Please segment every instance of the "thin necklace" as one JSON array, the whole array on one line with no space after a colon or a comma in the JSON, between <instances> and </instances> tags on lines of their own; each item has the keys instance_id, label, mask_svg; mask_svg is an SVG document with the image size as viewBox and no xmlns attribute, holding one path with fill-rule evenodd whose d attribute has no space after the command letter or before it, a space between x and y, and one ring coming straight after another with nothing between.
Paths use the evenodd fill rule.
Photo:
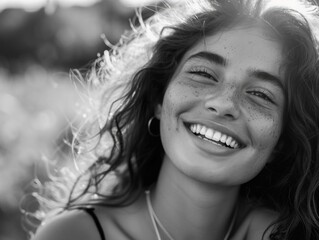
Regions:
<instances>
[{"instance_id":1,"label":"thin necklace","mask_svg":"<svg viewBox=\"0 0 319 240\"><path fill-rule=\"evenodd\" d=\"M157 238L157 240L161 240L161 238L157 225L158 225L170 240L174 240L174 239L166 229L160 221L155 212L152 206L151 200L150 197L150 190L147 190L145 191L147 204L148 208L148 211L150 215L152 222ZM236 216L237 214L238 208L236 208L236 209L227 232L223 240L228 240L231 232L235 223Z\"/></svg>"}]
</instances>

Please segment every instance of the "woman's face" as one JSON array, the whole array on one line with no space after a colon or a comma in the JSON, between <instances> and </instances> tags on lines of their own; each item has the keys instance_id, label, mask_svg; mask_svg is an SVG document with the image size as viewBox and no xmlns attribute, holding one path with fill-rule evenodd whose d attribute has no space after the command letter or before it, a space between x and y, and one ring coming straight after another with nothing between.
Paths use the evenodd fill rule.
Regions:
<instances>
[{"instance_id":1,"label":"woman's face","mask_svg":"<svg viewBox=\"0 0 319 240\"><path fill-rule=\"evenodd\" d=\"M170 160L183 173L197 180L225 185L237 185L247 182L259 173L267 162L271 160L272 152L279 139L282 129L284 107L285 103L283 87L283 73L280 67L283 60L281 44L269 38L261 28L253 27L237 27L204 38L185 54L165 93L163 103L156 109L156 114L160 121L162 143L166 154L165 161Z\"/></svg>"}]
</instances>

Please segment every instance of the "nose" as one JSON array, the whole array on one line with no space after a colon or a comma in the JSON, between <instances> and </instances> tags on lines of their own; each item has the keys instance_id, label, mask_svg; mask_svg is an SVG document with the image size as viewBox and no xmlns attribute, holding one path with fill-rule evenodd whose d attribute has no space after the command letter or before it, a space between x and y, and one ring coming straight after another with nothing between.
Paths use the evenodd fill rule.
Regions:
<instances>
[{"instance_id":1,"label":"nose","mask_svg":"<svg viewBox=\"0 0 319 240\"><path fill-rule=\"evenodd\" d=\"M239 118L240 114L239 102L239 98L235 95L239 95L237 93L233 91L229 92L225 91L221 91L221 92L206 96L205 103L205 109L206 109L211 112L215 115L221 118L223 118L229 120L234 120Z\"/></svg>"}]
</instances>

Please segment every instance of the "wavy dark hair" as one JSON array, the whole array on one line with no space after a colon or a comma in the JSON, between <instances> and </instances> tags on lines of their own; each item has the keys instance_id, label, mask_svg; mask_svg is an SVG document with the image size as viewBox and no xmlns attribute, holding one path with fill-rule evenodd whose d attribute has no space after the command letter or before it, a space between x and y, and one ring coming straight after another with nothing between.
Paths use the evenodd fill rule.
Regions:
<instances>
[{"instance_id":1,"label":"wavy dark hair","mask_svg":"<svg viewBox=\"0 0 319 240\"><path fill-rule=\"evenodd\" d=\"M114 206L129 204L146 188L152 185L157 179L164 154L160 138L152 136L147 132L149 119L153 116L156 106L162 102L165 91L184 54L201 39L236 25L261 25L270 36L283 45L285 80L285 95L286 99L284 128L270 162L257 177L242 186L241 196L252 202L271 208L279 213L279 219L274 223L275 227L270 239L306 239L319 239L318 193L319 181L319 77L318 44L313 31L314 27L312 19L318 18L315 5L305 1L299 3L302 8L291 8L283 6L269 5L267 0L221 0L219 1L207 1L207 7L174 26L164 26L159 39L154 46L149 61L128 80L123 95L113 102L115 107L111 108L112 117L108 119L99 132L101 139L107 134L112 141L111 150L108 155L100 155L83 175L79 177L74 186L65 209L69 209L82 204L77 201L93 187L98 198L91 199L84 203ZM112 193L104 194L99 190L104 178L114 172L118 181ZM85 188L78 194L74 194L77 184L84 175L89 175ZM109 167L105 170L100 169L105 165Z\"/></svg>"}]
</instances>

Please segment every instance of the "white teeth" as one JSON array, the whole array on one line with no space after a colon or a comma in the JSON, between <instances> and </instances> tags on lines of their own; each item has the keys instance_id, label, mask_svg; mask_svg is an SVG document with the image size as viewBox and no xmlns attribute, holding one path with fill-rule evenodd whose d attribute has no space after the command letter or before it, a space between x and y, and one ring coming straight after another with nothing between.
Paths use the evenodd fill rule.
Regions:
<instances>
[{"instance_id":1,"label":"white teeth","mask_svg":"<svg viewBox=\"0 0 319 240\"><path fill-rule=\"evenodd\" d=\"M198 123L196 126L196 132L198 135L201 129L201 127Z\"/></svg>"},{"instance_id":2,"label":"white teeth","mask_svg":"<svg viewBox=\"0 0 319 240\"><path fill-rule=\"evenodd\" d=\"M213 140L215 141L219 141L221 137L221 133L217 131L214 133Z\"/></svg>"},{"instance_id":3,"label":"white teeth","mask_svg":"<svg viewBox=\"0 0 319 240\"><path fill-rule=\"evenodd\" d=\"M190 127L190 129L193 133L203 135L201 136L205 136L205 138L218 142L221 142L232 148L239 148L239 145L236 140L235 140L231 137L221 133L221 132L208 128L199 124L192 124Z\"/></svg>"},{"instance_id":4,"label":"white teeth","mask_svg":"<svg viewBox=\"0 0 319 240\"><path fill-rule=\"evenodd\" d=\"M226 141L226 144L229 145L230 145L230 144L232 140L231 136L230 138L229 136Z\"/></svg>"},{"instance_id":5,"label":"white teeth","mask_svg":"<svg viewBox=\"0 0 319 240\"><path fill-rule=\"evenodd\" d=\"M212 129L208 129L205 134L205 137L209 139L212 139L214 134L214 131Z\"/></svg>"},{"instance_id":6,"label":"white teeth","mask_svg":"<svg viewBox=\"0 0 319 240\"><path fill-rule=\"evenodd\" d=\"M200 129L200 134L205 136L205 135L207 128L206 127L202 127L201 131Z\"/></svg>"},{"instance_id":7,"label":"white teeth","mask_svg":"<svg viewBox=\"0 0 319 240\"><path fill-rule=\"evenodd\" d=\"M220 140L221 142L225 143L227 138L228 137L224 134L223 134Z\"/></svg>"}]
</instances>

